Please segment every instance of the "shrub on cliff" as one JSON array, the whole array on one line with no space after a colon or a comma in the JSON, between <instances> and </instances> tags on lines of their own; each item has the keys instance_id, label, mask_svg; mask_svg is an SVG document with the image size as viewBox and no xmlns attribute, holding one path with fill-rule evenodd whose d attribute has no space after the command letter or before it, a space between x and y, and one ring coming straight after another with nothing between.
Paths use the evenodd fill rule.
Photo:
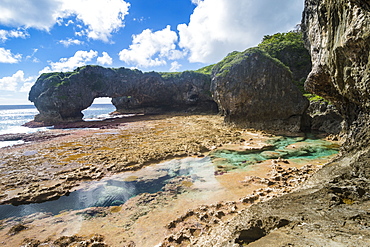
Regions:
<instances>
[{"instance_id":1,"label":"shrub on cliff","mask_svg":"<svg viewBox=\"0 0 370 247\"><path fill-rule=\"evenodd\" d=\"M289 67L293 74L293 80L303 93L308 93L304 91L304 83L310 71L312 66L311 62L311 58L308 51L304 46L302 32L298 30L285 33L277 33L273 35L266 35L258 46L261 49L267 52L271 56L279 60L287 66Z\"/></svg>"}]
</instances>

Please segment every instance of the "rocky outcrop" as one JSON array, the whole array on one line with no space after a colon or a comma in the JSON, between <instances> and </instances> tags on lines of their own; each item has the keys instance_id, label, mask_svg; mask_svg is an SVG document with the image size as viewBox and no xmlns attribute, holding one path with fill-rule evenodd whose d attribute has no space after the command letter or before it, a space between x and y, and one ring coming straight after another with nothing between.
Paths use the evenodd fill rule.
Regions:
<instances>
[{"instance_id":1,"label":"rocky outcrop","mask_svg":"<svg viewBox=\"0 0 370 247\"><path fill-rule=\"evenodd\" d=\"M113 102L119 112L142 112L140 111L152 112L168 110L189 110L216 111L217 107L210 95L210 79L209 75L193 72L171 73L158 73L154 72L144 73L138 70L134 70L123 68L114 69L97 66L85 66L70 72L52 73L42 74L38 79L29 94L29 100L34 103L40 113L35 117L35 121L50 124L64 122L81 120L83 116L81 111L89 107L95 98L104 97L110 97L114 99Z\"/></svg>"},{"instance_id":2,"label":"rocky outcrop","mask_svg":"<svg viewBox=\"0 0 370 247\"><path fill-rule=\"evenodd\" d=\"M306 82L306 89L311 91L325 98L334 104L346 121L345 131L348 135L347 142L344 146L347 149L362 149L369 140L369 134L363 135L360 139L357 135L362 128L366 132L370 109L370 92L369 88L370 72L369 54L370 48L370 0L347 0L325 1L307 0L305 9L302 28L304 29L306 44L310 51L313 63L313 67Z\"/></svg>"},{"instance_id":3,"label":"rocky outcrop","mask_svg":"<svg viewBox=\"0 0 370 247\"><path fill-rule=\"evenodd\" d=\"M120 97L116 97L111 100L119 113L135 113L139 112L152 113L171 111L184 111L184 110L192 112L217 112L217 106L211 97L210 90L210 76L205 74L188 71L180 73L151 73L155 79L161 81L161 83L149 83L144 80L140 80L135 83L135 88L130 89L130 94Z\"/></svg>"},{"instance_id":4,"label":"rocky outcrop","mask_svg":"<svg viewBox=\"0 0 370 247\"><path fill-rule=\"evenodd\" d=\"M341 124L343 120L343 118L336 109L333 105L323 100L317 101L311 101L307 112L310 117L310 126L311 130L316 131L322 132L330 134L340 134L342 128Z\"/></svg>"},{"instance_id":5,"label":"rocky outcrop","mask_svg":"<svg viewBox=\"0 0 370 247\"><path fill-rule=\"evenodd\" d=\"M297 86L293 84L291 72L282 63L266 54L266 53L257 48L251 48L241 53L235 52L230 54L223 60L214 66L212 73L212 80L211 89L214 99L217 103L222 114L225 114L225 121L237 124L246 127L261 129L270 129L294 131L299 131L301 127L301 119L304 112L308 106L308 101L299 90Z\"/></svg>"},{"instance_id":6,"label":"rocky outcrop","mask_svg":"<svg viewBox=\"0 0 370 247\"><path fill-rule=\"evenodd\" d=\"M285 33L277 33L273 35L266 35L258 46L260 48L268 53L272 57L276 58L287 66L288 66L292 73L293 79L296 84L303 87L303 85L307 77L310 72L312 67L310 54L306 48L305 48L301 30L299 29Z\"/></svg>"},{"instance_id":7,"label":"rocky outcrop","mask_svg":"<svg viewBox=\"0 0 370 247\"><path fill-rule=\"evenodd\" d=\"M370 0L306 0L302 26L305 36L307 46L311 52L313 68L306 82L306 88L334 103L336 107L344 118L346 139L342 148L342 154L331 163L326 165L307 182L293 193L261 203L255 204L251 208L242 211L230 221L212 230L200 238L194 246L240 246L248 244L252 246L370 246L370 236L369 231L370 219L368 211L370 204L370 110L370 72Z\"/></svg>"}]
</instances>

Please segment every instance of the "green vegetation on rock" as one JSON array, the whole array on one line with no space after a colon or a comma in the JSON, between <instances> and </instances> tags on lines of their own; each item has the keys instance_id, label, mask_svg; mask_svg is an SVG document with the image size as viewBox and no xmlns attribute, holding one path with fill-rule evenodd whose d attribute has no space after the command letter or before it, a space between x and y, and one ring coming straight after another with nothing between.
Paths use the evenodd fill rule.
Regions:
<instances>
[{"instance_id":1,"label":"green vegetation on rock","mask_svg":"<svg viewBox=\"0 0 370 247\"><path fill-rule=\"evenodd\" d=\"M288 51L300 51L305 57L307 51L304 46L302 35L301 31L292 31L285 33L277 33L273 35L265 35L262 41L258 46L260 48L265 51L270 55L278 59L281 59L283 54L281 53ZM309 53L308 56L309 59Z\"/></svg>"},{"instance_id":2,"label":"green vegetation on rock","mask_svg":"<svg viewBox=\"0 0 370 247\"><path fill-rule=\"evenodd\" d=\"M159 73L163 79L169 79L176 78L181 76L182 72L159 72Z\"/></svg>"},{"instance_id":3,"label":"green vegetation on rock","mask_svg":"<svg viewBox=\"0 0 370 247\"><path fill-rule=\"evenodd\" d=\"M258 46L258 47L266 52L271 56L279 60L287 66L289 67L293 74L293 79L295 83L299 88L303 94L309 93L304 90L304 83L311 68L311 58L307 50L304 45L302 33L300 30L296 30L285 33L277 33L273 35L266 35Z\"/></svg>"},{"instance_id":4,"label":"green vegetation on rock","mask_svg":"<svg viewBox=\"0 0 370 247\"><path fill-rule=\"evenodd\" d=\"M257 53L261 55L266 58L274 60L280 65L285 68L289 69L286 65L279 60L273 57L272 57L266 52L258 47L253 47L241 52L235 51L228 54L225 58L215 65L214 65L212 69L212 73L216 73L217 76L224 76L228 74L230 69L235 65L239 64L244 60L253 54Z\"/></svg>"},{"instance_id":5,"label":"green vegetation on rock","mask_svg":"<svg viewBox=\"0 0 370 247\"><path fill-rule=\"evenodd\" d=\"M206 66L199 69L194 72L196 72L209 75L212 73L212 70L215 65L216 64L213 64Z\"/></svg>"},{"instance_id":6,"label":"green vegetation on rock","mask_svg":"<svg viewBox=\"0 0 370 247\"><path fill-rule=\"evenodd\" d=\"M326 100L322 97L314 94L306 93L308 94L304 94L304 95L308 100L312 102L321 101L330 102Z\"/></svg>"}]
</instances>

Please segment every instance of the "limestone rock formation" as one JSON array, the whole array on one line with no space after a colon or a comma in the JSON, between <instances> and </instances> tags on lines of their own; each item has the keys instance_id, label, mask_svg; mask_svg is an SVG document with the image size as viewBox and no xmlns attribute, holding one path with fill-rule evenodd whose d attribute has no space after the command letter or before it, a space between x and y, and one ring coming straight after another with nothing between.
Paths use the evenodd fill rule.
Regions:
<instances>
[{"instance_id":1,"label":"limestone rock formation","mask_svg":"<svg viewBox=\"0 0 370 247\"><path fill-rule=\"evenodd\" d=\"M261 129L271 129L295 131L299 131L301 126L301 121L302 115L308 106L308 101L299 90L297 86L293 84L291 72L282 63L256 48L251 48L241 53L235 52L230 54L223 60L214 66L212 73L212 80L211 89L214 99L217 103L221 112L225 115L225 121L237 124L246 127Z\"/></svg>"},{"instance_id":2,"label":"limestone rock formation","mask_svg":"<svg viewBox=\"0 0 370 247\"><path fill-rule=\"evenodd\" d=\"M146 80L140 80L135 83L135 89L130 90L130 95L126 95L121 97L116 97L112 99L112 102L120 113L136 113L138 112L153 113L168 111L184 110L188 111L205 112L217 112L217 106L211 97L210 90L210 78L208 74L198 73L191 71L186 71L179 73L158 73L152 72L151 75L157 80L161 81L161 83L150 83Z\"/></svg>"},{"instance_id":3,"label":"limestone rock formation","mask_svg":"<svg viewBox=\"0 0 370 247\"><path fill-rule=\"evenodd\" d=\"M302 36L302 32L299 29L285 33L277 33L273 35L266 35L258 46L261 49L267 52L270 56L275 58L279 60L287 66L288 66L292 73L293 79L298 86L302 86L311 70L312 65L310 55L307 49L305 48L304 43Z\"/></svg>"},{"instance_id":4,"label":"limestone rock formation","mask_svg":"<svg viewBox=\"0 0 370 247\"><path fill-rule=\"evenodd\" d=\"M293 193L261 203L255 204L250 208L241 212L232 220L214 229L204 236L200 236L195 246L240 246L248 244L252 246L370 246L370 236L369 231L370 219L368 210L370 206L370 72L370 0L306 0L302 26L305 34L306 43L312 55L313 68L306 82L306 88L319 95L333 102L344 118L347 127L343 129L348 134L342 149L342 154L331 163L326 165L299 189Z\"/></svg>"},{"instance_id":5,"label":"limestone rock formation","mask_svg":"<svg viewBox=\"0 0 370 247\"><path fill-rule=\"evenodd\" d=\"M347 149L353 146L360 150L364 145L364 141L368 144L370 137L369 131L364 131L368 128L370 105L370 92L369 88L370 74L369 52L370 48L370 17L369 19L370 4L370 0L345 0L327 1L307 0L303 20L302 27L304 30L306 44L310 51L313 63L313 68L307 79L305 88L325 98L334 104L345 119L347 128L344 130L348 135L347 143L343 146ZM361 139L357 134L362 135ZM363 134L360 133L362 128Z\"/></svg>"},{"instance_id":6,"label":"limestone rock formation","mask_svg":"<svg viewBox=\"0 0 370 247\"><path fill-rule=\"evenodd\" d=\"M307 112L311 119L310 124L312 131L318 131L330 134L339 134L342 128L341 124L343 120L339 113L333 105L323 100L317 101L311 101Z\"/></svg>"},{"instance_id":7,"label":"limestone rock formation","mask_svg":"<svg viewBox=\"0 0 370 247\"><path fill-rule=\"evenodd\" d=\"M29 100L34 103L40 113L35 117L35 121L47 124L81 120L83 116L81 111L89 107L95 98L104 97L118 98L112 100L118 111L124 112L141 111L149 108L149 111L172 110L190 110L214 111L218 109L210 94L210 77L204 74L193 72L171 73L164 73L162 74L154 72L144 73L138 70L132 70L124 68L113 69L96 66L86 66L78 68L72 72L43 74L39 77L29 93Z\"/></svg>"}]
</instances>

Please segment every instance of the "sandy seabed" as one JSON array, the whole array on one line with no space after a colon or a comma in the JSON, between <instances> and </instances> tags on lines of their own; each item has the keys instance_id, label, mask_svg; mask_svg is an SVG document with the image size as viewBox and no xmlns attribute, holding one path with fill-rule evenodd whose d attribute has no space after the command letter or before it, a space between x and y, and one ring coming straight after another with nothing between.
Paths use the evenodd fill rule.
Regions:
<instances>
[{"instance_id":1,"label":"sandy seabed","mask_svg":"<svg viewBox=\"0 0 370 247\"><path fill-rule=\"evenodd\" d=\"M55 138L46 138L21 145L0 149L0 204L19 204L39 202L55 199L77 189L86 181L96 181L123 172L139 170L144 167L175 158L190 157L203 157L211 151L221 148L236 150L253 150L263 149L271 135L257 131L240 129L223 123L223 117L216 115L159 115L155 116L142 116L125 120L113 120L105 124L98 124L96 128L84 129L50 130ZM196 237L207 231L213 226L226 221L243 209L254 203L290 192L324 164L329 158L300 163L288 162L282 159L269 160L261 162L242 172L219 172L216 177L216 184L212 190L200 190L189 178L185 177L165 186L162 191L150 194L145 193L132 198L122 205L103 208L99 207L65 212L55 215L41 213L19 218L4 219L0 221L0 245L8 246L154 246L160 243L164 246L186 245L186 238Z\"/></svg>"}]
</instances>

